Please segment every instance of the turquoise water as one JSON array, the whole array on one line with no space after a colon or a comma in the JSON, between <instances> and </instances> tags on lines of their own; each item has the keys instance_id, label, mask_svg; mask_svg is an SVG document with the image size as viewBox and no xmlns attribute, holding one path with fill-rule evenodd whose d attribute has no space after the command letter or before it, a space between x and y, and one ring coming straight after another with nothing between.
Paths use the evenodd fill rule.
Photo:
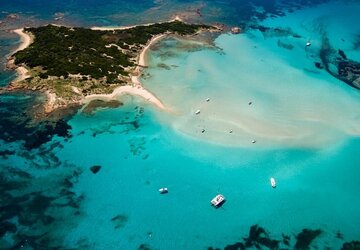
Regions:
<instances>
[{"instance_id":1,"label":"turquoise water","mask_svg":"<svg viewBox=\"0 0 360 250\"><path fill-rule=\"evenodd\" d=\"M293 249L296 241L295 236L305 228L323 230L311 247L340 249L344 241L360 240L360 196L360 168L360 96L359 91L332 77L326 71L315 68L324 30L333 47L343 49L350 58L358 60L359 53L354 47L358 27L350 26L357 18L358 4L331 3L313 8L304 9L282 17L265 19L257 24L274 28L291 29L280 33L250 29L239 35L222 34L215 41L215 47L177 39L167 39L152 47L148 55L149 67L144 73L143 82L170 110L164 112L138 98L126 96L120 98L124 105L115 109L99 109L92 115L78 113L69 120L35 127L22 112L26 107L36 105L40 98L28 92L1 96L0 103L2 137L0 147L1 228L8 228L1 231L0 248L12 248L35 249L52 247L86 249L190 249L223 248L248 236L250 227L256 224L266 229L271 239L283 241L283 234L290 236L290 247L280 242L280 247ZM210 201L219 191L228 199L221 209L210 207ZM319 32L319 21L334 13L335 9L340 10L331 22ZM169 193L161 196L157 190L162 187L169 187ZM269 177L277 178L277 189L271 188ZM13 74L7 72L2 75L4 85ZM95 174L89 168L100 164L101 170ZM309 39L313 43L309 49L304 46ZM201 110L200 115L194 115L197 109Z\"/></svg>"}]
</instances>

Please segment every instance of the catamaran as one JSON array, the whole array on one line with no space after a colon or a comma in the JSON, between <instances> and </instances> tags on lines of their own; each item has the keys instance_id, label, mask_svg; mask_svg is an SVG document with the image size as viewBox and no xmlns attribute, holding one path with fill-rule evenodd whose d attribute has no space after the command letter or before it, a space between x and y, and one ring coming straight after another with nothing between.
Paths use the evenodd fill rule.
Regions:
<instances>
[{"instance_id":1,"label":"catamaran","mask_svg":"<svg viewBox=\"0 0 360 250\"><path fill-rule=\"evenodd\" d=\"M212 207L213 205L216 209L217 208L221 207L224 202L225 202L225 197L221 194L219 194L215 196L211 201Z\"/></svg>"}]
</instances>

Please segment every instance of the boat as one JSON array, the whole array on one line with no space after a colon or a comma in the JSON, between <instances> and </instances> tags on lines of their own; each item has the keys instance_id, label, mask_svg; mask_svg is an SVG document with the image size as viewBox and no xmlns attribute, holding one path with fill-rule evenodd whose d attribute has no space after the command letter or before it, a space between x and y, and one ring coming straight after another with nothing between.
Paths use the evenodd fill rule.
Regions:
<instances>
[{"instance_id":1,"label":"boat","mask_svg":"<svg viewBox=\"0 0 360 250\"><path fill-rule=\"evenodd\" d=\"M196 110L195 114L197 115L200 114L200 110Z\"/></svg>"},{"instance_id":2,"label":"boat","mask_svg":"<svg viewBox=\"0 0 360 250\"><path fill-rule=\"evenodd\" d=\"M274 178L272 176L270 179L271 186L274 188L276 188L276 182Z\"/></svg>"},{"instance_id":3,"label":"boat","mask_svg":"<svg viewBox=\"0 0 360 250\"><path fill-rule=\"evenodd\" d=\"M218 208L222 206L225 201L225 197L221 194L219 194L215 196L211 201L212 206L215 206L213 207Z\"/></svg>"},{"instance_id":4,"label":"boat","mask_svg":"<svg viewBox=\"0 0 360 250\"><path fill-rule=\"evenodd\" d=\"M207 98L206 101L209 102L210 100L210 98Z\"/></svg>"},{"instance_id":5,"label":"boat","mask_svg":"<svg viewBox=\"0 0 360 250\"><path fill-rule=\"evenodd\" d=\"M311 44L312 43L308 42L307 41L306 46L310 46Z\"/></svg>"},{"instance_id":6,"label":"boat","mask_svg":"<svg viewBox=\"0 0 360 250\"><path fill-rule=\"evenodd\" d=\"M168 188L164 187L165 188L160 188L159 191L160 194L164 194L168 193Z\"/></svg>"},{"instance_id":7,"label":"boat","mask_svg":"<svg viewBox=\"0 0 360 250\"><path fill-rule=\"evenodd\" d=\"M205 128L204 130L203 128L201 132L204 133L205 132Z\"/></svg>"},{"instance_id":8,"label":"boat","mask_svg":"<svg viewBox=\"0 0 360 250\"><path fill-rule=\"evenodd\" d=\"M255 142L256 144L256 140L252 140L253 145Z\"/></svg>"}]
</instances>

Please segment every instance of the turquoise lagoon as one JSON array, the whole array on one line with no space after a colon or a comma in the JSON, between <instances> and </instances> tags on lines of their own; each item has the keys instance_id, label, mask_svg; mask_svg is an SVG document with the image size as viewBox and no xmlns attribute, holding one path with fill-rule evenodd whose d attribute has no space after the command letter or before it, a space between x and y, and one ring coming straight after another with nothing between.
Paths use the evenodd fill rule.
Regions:
<instances>
[{"instance_id":1,"label":"turquoise lagoon","mask_svg":"<svg viewBox=\"0 0 360 250\"><path fill-rule=\"evenodd\" d=\"M143 84L169 107L167 111L159 110L140 98L129 96L118 97L125 105L115 109L100 109L90 116L80 112L68 122L72 129L70 138L54 137L51 142L25 153L21 143L2 143L2 149L14 150L18 153L1 158L2 166L18 169L30 175L14 174L14 181L21 183L16 193L34 194L40 190L44 196L51 197L51 202L41 211L35 206L25 205L32 209L29 218L38 214L54 217L54 224L39 219L26 226L16 217L11 220L22 234L33 235L40 243L45 231L48 244L65 248L94 249L192 249L222 248L240 241L249 234L249 228L256 224L266 229L272 239L282 240L282 233L291 236L290 249L295 245L295 236L305 228L323 230L311 245L321 248L340 249L344 241L360 240L360 181L360 92L314 66L321 43L317 20L338 8L337 2L288 14L284 17L267 19L260 23L270 27L291 28L291 32L281 36L254 30L238 35L223 34L216 39L214 47L195 42L172 38L166 39L153 46L147 56L149 67L142 78ZM334 48L341 48L356 61L358 53L350 44L354 39L351 32L344 28L350 26L355 33L357 28L349 25L357 17L348 15L348 23L325 26L327 34ZM228 200L221 209L210 207L210 200L220 191ZM270 185L269 177L276 177L278 187L274 190ZM163 196L157 192L160 187L169 187L169 193ZM32 238L28 237L21 243L30 250ZM94 175L89 168L100 164L101 170ZM13 240L8 233L0 243L8 244ZM344 48L334 34L343 34ZM313 45L306 49L305 44L310 38ZM289 50L279 45L283 43L293 46ZM359 8L357 3L342 8ZM301 38L292 37L293 33L300 34ZM198 108L202 112L198 115L194 114Z\"/></svg>"}]
</instances>

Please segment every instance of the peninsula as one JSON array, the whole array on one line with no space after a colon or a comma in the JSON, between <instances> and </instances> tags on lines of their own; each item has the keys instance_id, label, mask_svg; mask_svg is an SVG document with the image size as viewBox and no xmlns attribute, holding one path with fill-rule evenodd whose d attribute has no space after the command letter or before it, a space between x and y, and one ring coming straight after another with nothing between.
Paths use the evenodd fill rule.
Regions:
<instances>
[{"instance_id":1,"label":"peninsula","mask_svg":"<svg viewBox=\"0 0 360 250\"><path fill-rule=\"evenodd\" d=\"M44 112L49 113L58 108L65 107L70 104L82 104L94 99L109 100L120 94L128 93L141 96L161 109L166 107L151 93L142 87L138 78L141 74L141 69L145 67L145 53L151 44L164 36L174 34L184 36L193 36L200 32L208 30L217 30L213 26L188 24L178 20L174 20L167 22L150 24L125 28L78 28L50 25L41 27L21 29L14 31L22 37L22 44L9 59L7 67L18 70L19 77L8 86L6 90L25 89L46 93L48 98Z\"/></svg>"}]
</instances>

